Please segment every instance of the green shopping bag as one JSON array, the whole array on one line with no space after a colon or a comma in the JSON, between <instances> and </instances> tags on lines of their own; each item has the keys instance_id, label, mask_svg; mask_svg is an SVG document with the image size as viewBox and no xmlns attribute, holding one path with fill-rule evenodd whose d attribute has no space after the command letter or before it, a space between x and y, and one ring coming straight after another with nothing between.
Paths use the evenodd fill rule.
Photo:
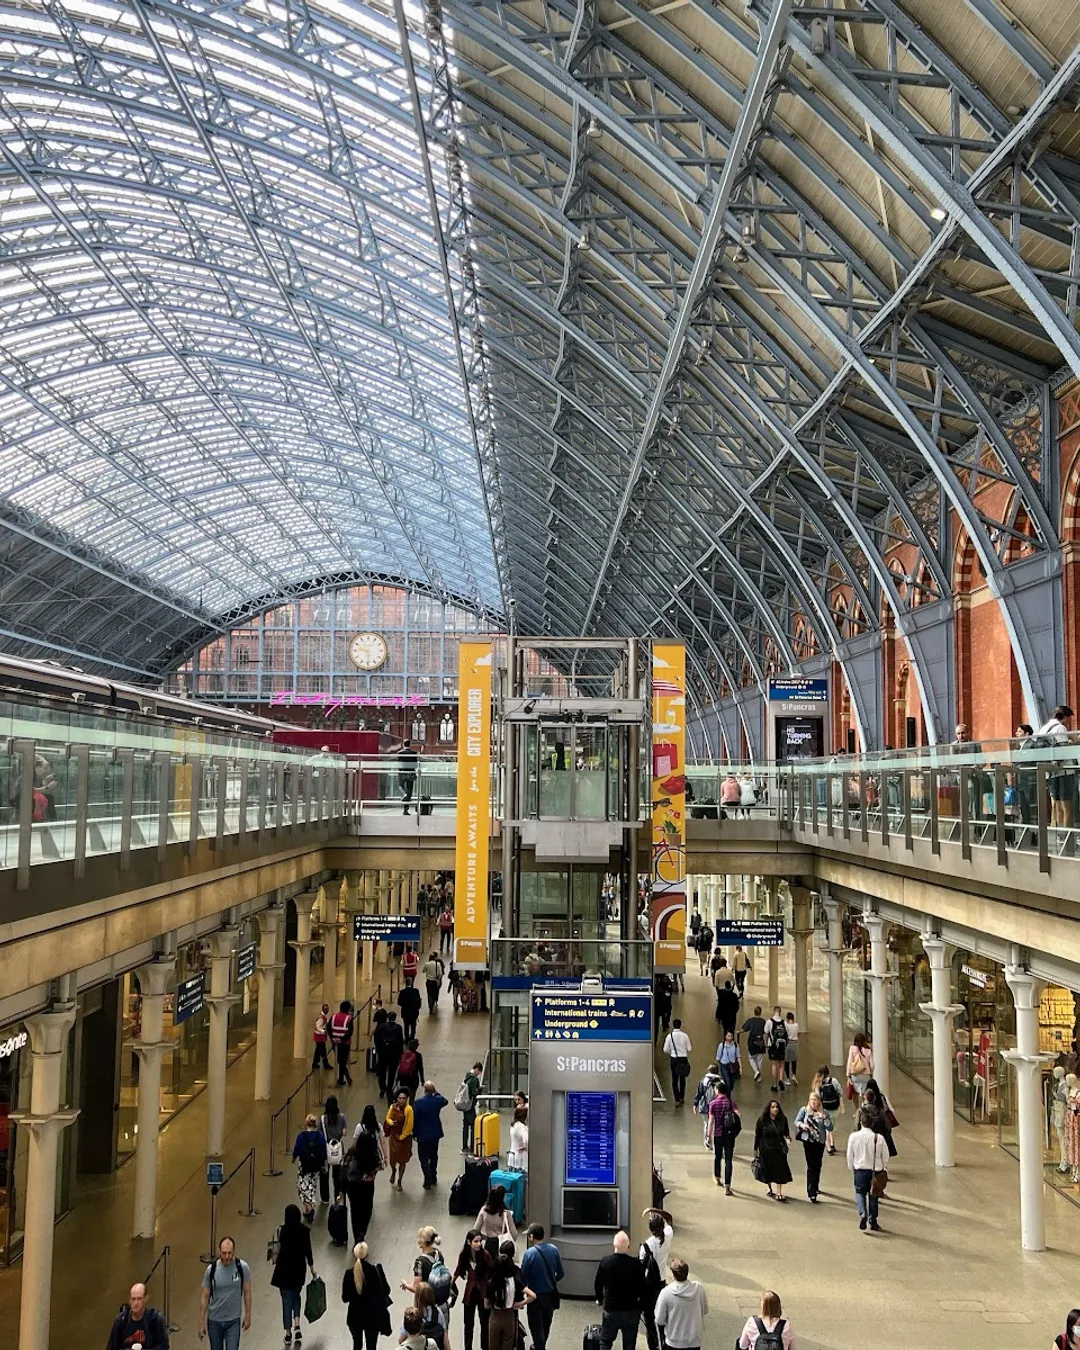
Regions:
<instances>
[{"instance_id":1,"label":"green shopping bag","mask_svg":"<svg viewBox=\"0 0 1080 1350\"><path fill-rule=\"evenodd\" d=\"M327 1305L325 1283L319 1276L311 1279L306 1288L305 1305L305 1317L310 1322L315 1322L325 1313Z\"/></svg>"}]
</instances>

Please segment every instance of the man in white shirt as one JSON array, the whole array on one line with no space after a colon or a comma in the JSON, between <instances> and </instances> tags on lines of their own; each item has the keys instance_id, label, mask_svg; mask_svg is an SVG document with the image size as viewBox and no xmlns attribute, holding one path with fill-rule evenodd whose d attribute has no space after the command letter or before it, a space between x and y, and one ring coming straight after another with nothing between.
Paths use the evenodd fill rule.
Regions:
<instances>
[{"instance_id":1,"label":"man in white shirt","mask_svg":"<svg viewBox=\"0 0 1080 1350\"><path fill-rule=\"evenodd\" d=\"M846 1154L848 1167L852 1171L859 1215L859 1230L880 1231L878 1220L879 1198L872 1193L873 1174L887 1170L887 1147L882 1136L875 1133L871 1127L872 1118L865 1110L859 1114L859 1126L849 1137Z\"/></svg>"},{"instance_id":2,"label":"man in white shirt","mask_svg":"<svg viewBox=\"0 0 1080 1350\"><path fill-rule=\"evenodd\" d=\"M690 1056L692 1045L689 1037L682 1029L681 1019L675 1018L672 1023L672 1028L665 1040L663 1050L670 1058L673 1099L676 1107L683 1107L685 1099L685 1087L690 1071Z\"/></svg>"},{"instance_id":3,"label":"man in white shirt","mask_svg":"<svg viewBox=\"0 0 1080 1350\"><path fill-rule=\"evenodd\" d=\"M1073 800L1074 778L1071 773L1050 773L1047 782L1048 791L1051 801L1051 825L1066 828L1071 827L1074 819ZM1068 744L1071 738L1065 722L1073 717L1072 709L1066 705L1057 705L1052 717L1038 729L1037 736L1056 744Z\"/></svg>"}]
</instances>

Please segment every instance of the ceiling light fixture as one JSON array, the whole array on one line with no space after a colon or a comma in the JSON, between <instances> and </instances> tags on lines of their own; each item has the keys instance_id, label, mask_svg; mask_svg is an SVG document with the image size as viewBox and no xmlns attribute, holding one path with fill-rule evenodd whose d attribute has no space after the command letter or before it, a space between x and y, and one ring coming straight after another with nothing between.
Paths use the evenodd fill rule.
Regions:
<instances>
[{"instance_id":1,"label":"ceiling light fixture","mask_svg":"<svg viewBox=\"0 0 1080 1350\"><path fill-rule=\"evenodd\" d=\"M944 221L947 217L947 213L945 209L939 206L936 206L931 208L930 212L931 218L937 221Z\"/></svg>"}]
</instances>

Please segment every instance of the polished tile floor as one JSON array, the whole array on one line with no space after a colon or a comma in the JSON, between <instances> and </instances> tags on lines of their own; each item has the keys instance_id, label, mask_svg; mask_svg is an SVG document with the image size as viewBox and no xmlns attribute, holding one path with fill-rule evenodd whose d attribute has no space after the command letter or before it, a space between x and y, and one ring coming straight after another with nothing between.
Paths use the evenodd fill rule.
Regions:
<instances>
[{"instance_id":1,"label":"polished tile floor","mask_svg":"<svg viewBox=\"0 0 1080 1350\"><path fill-rule=\"evenodd\" d=\"M957 1124L957 1167L949 1172L933 1168L931 1098L902 1075L895 1075L893 1098L902 1127L879 1237L860 1235L842 1149L852 1116L838 1122L838 1156L826 1159L821 1204L805 1202L801 1151L793 1157L793 1201L783 1207L767 1200L749 1175L750 1128L737 1146L734 1198L715 1188L696 1115L666 1104L655 1109L655 1152L662 1162L676 1224L674 1248L708 1286L711 1307L706 1344L728 1350L765 1287L779 1291L803 1350L853 1350L886 1345L892 1350L1016 1350L1048 1347L1076 1298L1079 1209L1047 1191L1049 1252L1025 1256L1018 1251L1017 1164L996 1146L993 1132ZM209 1246L209 1210L202 1152L206 1105L201 1097L179 1116L162 1137L159 1241L134 1244L129 1237L133 1168L79 1186L79 1204L56 1230L52 1350L99 1346L131 1280L143 1274L164 1242L172 1246L172 1319L181 1326L173 1345L194 1347L201 1253ZM277 1294L270 1287L265 1242L294 1194L293 1172L266 1178L268 1109L251 1103L253 1060L249 1054L230 1070L227 1168L257 1148L256 1218L239 1217L246 1204L243 1173L221 1194L218 1232L232 1232L255 1274L255 1319L243 1350L269 1350L283 1339ZM428 1221L439 1227L448 1256L457 1250L469 1221L446 1215L446 1192L456 1170L457 1115L449 1106L438 1192L425 1193L415 1159L399 1195L381 1184L369 1237L374 1258L383 1262L393 1286L409 1274L417 1226ZM454 1016L448 1004L419 1024L426 1066L448 1097L486 1043L486 1018ZM346 1256L328 1244L324 1221L315 1226L316 1263L327 1281L330 1307L322 1321L305 1327L304 1344L312 1350L347 1350L350 1343L338 1297ZM707 1064L716 1040L708 982L690 973L677 1006L694 1041L695 1075ZM597 1311L590 1303L565 1303L554 1325L553 1350L575 1350ZM19 1268L0 1273L0 1344L15 1345ZM275 1098L282 1101L307 1068L289 1057L287 1026L275 1041ZM361 1072L342 1098L351 1121L375 1098L373 1081ZM824 1017L814 1014L802 1062L804 1088L825 1042ZM745 1084L739 1098L748 1126L766 1098L765 1090ZM451 1350L463 1348L460 1312L454 1315ZM783 1098L792 1115L803 1098L802 1087ZM791 990L785 978L780 986L787 1007ZM666 1062L658 1058L659 1077L666 1085ZM160 1286L151 1286L151 1300L160 1303Z\"/></svg>"}]
</instances>

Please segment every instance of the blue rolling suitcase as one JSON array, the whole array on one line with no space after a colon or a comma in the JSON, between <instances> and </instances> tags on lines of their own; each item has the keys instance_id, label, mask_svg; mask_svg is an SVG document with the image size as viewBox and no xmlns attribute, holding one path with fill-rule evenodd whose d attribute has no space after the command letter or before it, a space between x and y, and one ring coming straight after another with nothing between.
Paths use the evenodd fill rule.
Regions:
<instances>
[{"instance_id":1,"label":"blue rolling suitcase","mask_svg":"<svg viewBox=\"0 0 1080 1350\"><path fill-rule=\"evenodd\" d=\"M511 1210L516 1224L522 1224L525 1214L525 1188L526 1174L520 1171L504 1170L496 1170L491 1173L489 1184L492 1188L500 1184L505 1188L507 1205Z\"/></svg>"}]
</instances>

